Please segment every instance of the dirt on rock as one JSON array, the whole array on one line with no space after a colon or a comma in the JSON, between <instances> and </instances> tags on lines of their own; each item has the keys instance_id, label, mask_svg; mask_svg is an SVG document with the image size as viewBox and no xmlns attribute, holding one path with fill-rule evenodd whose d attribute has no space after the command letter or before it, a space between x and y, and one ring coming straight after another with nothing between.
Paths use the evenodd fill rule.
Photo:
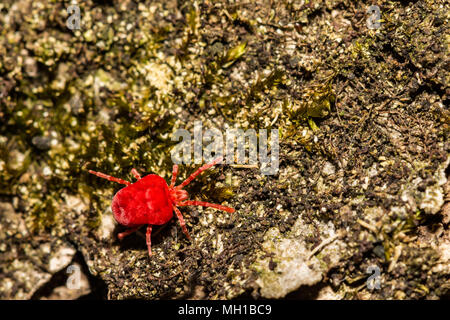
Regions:
<instances>
[{"instance_id":1,"label":"dirt on rock","mask_svg":"<svg viewBox=\"0 0 450 320\"><path fill-rule=\"evenodd\" d=\"M65 2L5 0L0 5L0 299L90 298L107 299L225 299L248 298L348 299L440 299L449 297L450 254L449 211L449 64L448 1L377 1L381 24L373 28L373 13L365 1L140 1L80 1L80 29L69 28L73 13ZM155 173L169 181L172 169L171 153L177 143L172 136L180 128L193 134L197 120L205 129L216 129L223 134L232 127L244 130L276 129L279 134L279 169L275 175L264 175L258 166L222 164L196 178L186 189L193 199L223 204L237 209L234 214L198 207L181 208L193 241L186 239L176 219L153 229L152 256L148 256L143 229L119 242L116 235L126 229L115 222L110 207L112 198L121 186L88 174L89 168L130 180L132 167L144 174ZM82 285L75 291L66 290L71 268L81 272ZM180 181L200 166L194 163L180 166ZM367 282L374 273L376 282Z\"/></svg>"}]
</instances>

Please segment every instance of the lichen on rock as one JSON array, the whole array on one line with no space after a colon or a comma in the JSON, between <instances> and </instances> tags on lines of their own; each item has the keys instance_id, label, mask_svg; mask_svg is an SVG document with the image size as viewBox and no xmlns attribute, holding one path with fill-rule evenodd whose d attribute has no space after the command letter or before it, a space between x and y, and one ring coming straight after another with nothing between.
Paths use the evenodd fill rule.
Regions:
<instances>
[{"instance_id":1,"label":"lichen on rock","mask_svg":"<svg viewBox=\"0 0 450 320\"><path fill-rule=\"evenodd\" d=\"M227 1L151 1L79 2L82 14L80 31L67 28L67 2L5 0L0 3L0 283L0 298L17 299L61 297L75 298L88 293L104 299L149 299L182 298L220 299L301 296L303 292L311 293L308 298L330 297L348 299L432 299L448 297L449 156L448 65L447 9L441 1L379 2L383 22L379 29L370 29L366 24L368 4L364 1L256 1L231 4ZM122 187L87 174L89 168L129 180L131 167L144 174L155 173L169 180L172 168L171 152L177 142L170 139L179 128L192 132L195 121L201 121L204 129L277 129L280 137L279 173L263 177L259 167L224 164L199 177L188 189L192 199L219 202L237 209L233 215L208 209L186 208L182 210L193 240L189 243L174 220L154 230L152 259L145 250L145 235L141 230L119 242L116 235L125 229L114 221L110 208L112 197ZM68 263L78 263L91 286L75 294L65 291L63 282L54 280L64 275ZM383 282L380 290L369 290L365 283L368 267L379 267ZM179 178L186 177L197 165L180 165Z\"/></svg>"}]
</instances>

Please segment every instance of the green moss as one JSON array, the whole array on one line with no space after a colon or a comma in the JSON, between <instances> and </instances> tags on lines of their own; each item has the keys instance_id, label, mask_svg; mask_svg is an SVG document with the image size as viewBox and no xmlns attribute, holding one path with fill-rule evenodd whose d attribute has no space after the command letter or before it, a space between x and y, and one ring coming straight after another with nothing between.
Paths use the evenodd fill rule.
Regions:
<instances>
[{"instance_id":1,"label":"green moss","mask_svg":"<svg viewBox=\"0 0 450 320\"><path fill-rule=\"evenodd\" d=\"M67 230L67 220L84 232L97 228L113 195L121 186L87 174L88 168L131 180L130 169L135 167L143 174L156 173L168 179L171 172L171 133L178 128L191 129L195 119L224 131L229 126L258 129L278 128L280 133L280 175L261 179L258 171L220 166L201 176L187 188L192 197L219 203L228 200L231 206L241 203L234 227L220 229L214 224L198 224L201 217L189 216L188 225L198 231L199 237L190 245L182 240L168 246L165 238L158 243L166 250L155 259L128 265L111 264L103 254L107 250L116 259L117 248L86 249L85 239L77 240L108 273L102 274L109 283L112 297L171 296L175 285L181 288L192 279L182 273L172 280L148 283L148 269L167 274L179 267L185 271L198 271L200 284L212 287L210 297L234 296L254 285L250 279L247 284L236 284L251 263L257 248L269 226L287 230L300 214L308 225L326 221L346 230L346 241L351 249L343 267L335 272L355 277L361 264L356 258L360 256L381 264L392 261L398 246L406 248L400 258L408 270L384 274L392 285L411 283L407 289L422 296L431 295L435 287L421 280L421 266L430 271L435 260L429 248L419 248L413 240L419 227L434 224L427 214L407 209L404 215L392 215L392 206L408 208L397 189L419 177L427 184L446 153L449 113L443 108L448 77L445 65L442 30L446 11L435 1L401 4L385 3L381 30L368 30L358 24L342 22L349 10L363 12L366 5L362 2L274 2L272 6L250 3L238 6L221 3L178 3L153 1L148 3L92 6L90 2L83 3L83 30L71 33L61 28L63 20L53 19L54 5L32 6L2 26L0 41L0 190L4 196L18 201L17 210L24 214L36 232ZM357 221L368 206L375 206L385 213L380 227L362 231ZM76 195L89 205L89 210L81 213L85 225L72 217L63 195ZM217 259L212 251L210 233L222 236L223 250ZM370 250L369 244L381 241L386 259ZM185 178L199 166L180 166L179 179ZM239 183L235 188L226 179L224 170L232 171ZM322 169L325 162L332 162L336 174L325 174ZM5 1L0 14L14 10L12 1ZM234 259L238 255L245 257L242 270ZM135 252L121 252L125 257L141 259ZM224 265L233 265L229 280ZM314 243L316 235L306 234ZM379 297L389 298L388 293L382 292ZM289 212L287 221L281 213ZM437 284L436 276L428 274Z\"/></svg>"}]
</instances>

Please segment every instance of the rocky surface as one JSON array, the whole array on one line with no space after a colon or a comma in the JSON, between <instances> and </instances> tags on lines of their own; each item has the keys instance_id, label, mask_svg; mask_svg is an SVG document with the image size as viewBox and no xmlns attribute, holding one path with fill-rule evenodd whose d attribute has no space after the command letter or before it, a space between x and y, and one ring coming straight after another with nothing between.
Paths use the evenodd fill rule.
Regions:
<instances>
[{"instance_id":1,"label":"rocky surface","mask_svg":"<svg viewBox=\"0 0 450 320\"><path fill-rule=\"evenodd\" d=\"M48 1L5 0L0 5L0 299L100 298L105 299L145 298L231 299L240 297L330 299L448 299L450 264L448 153L449 118L448 1L377 1L382 16L379 29L368 29L368 5L362 1L258 1L237 3L224 1L82 1L79 31L67 28L69 3ZM148 257L143 229L119 242L116 235L125 229L116 224L109 208L114 193L122 187L87 174L88 168L131 180L130 169L136 167L141 173L156 173L169 180L172 164L170 153L175 143L170 139L178 128L193 131L194 120L201 120L204 128L278 129L280 133L280 167L277 175L264 176L258 168L221 164L187 188L192 197L235 207L236 214L185 206L182 210L193 240L189 243L175 220L153 230L153 257ZM380 288L370 289L366 282L374 269L379 271ZM180 177L185 177L197 167L193 164L181 167ZM78 286L73 286L73 270L79 270Z\"/></svg>"}]
</instances>

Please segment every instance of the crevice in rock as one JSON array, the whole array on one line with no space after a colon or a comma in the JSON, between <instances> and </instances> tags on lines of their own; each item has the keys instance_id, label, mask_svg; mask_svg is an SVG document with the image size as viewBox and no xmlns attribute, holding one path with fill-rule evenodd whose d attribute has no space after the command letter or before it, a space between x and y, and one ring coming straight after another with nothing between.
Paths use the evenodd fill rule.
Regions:
<instances>
[{"instance_id":1,"label":"crevice in rock","mask_svg":"<svg viewBox=\"0 0 450 320\"><path fill-rule=\"evenodd\" d=\"M284 299L291 300L316 300L318 297L320 292L323 288L327 286L328 285L322 282L321 282L311 286L302 286L286 295Z\"/></svg>"},{"instance_id":2,"label":"crevice in rock","mask_svg":"<svg viewBox=\"0 0 450 320\"><path fill-rule=\"evenodd\" d=\"M92 275L89 271L89 269L81 253L77 252L69 265L76 263L81 266L81 271L88 279L89 284L90 288L90 293L80 296L78 300L107 300L107 287L105 282L99 278ZM55 290L57 288L66 285L69 275L67 272L67 266L59 271L52 275L49 281L42 286L32 295L31 300L38 300L49 297Z\"/></svg>"}]
</instances>

